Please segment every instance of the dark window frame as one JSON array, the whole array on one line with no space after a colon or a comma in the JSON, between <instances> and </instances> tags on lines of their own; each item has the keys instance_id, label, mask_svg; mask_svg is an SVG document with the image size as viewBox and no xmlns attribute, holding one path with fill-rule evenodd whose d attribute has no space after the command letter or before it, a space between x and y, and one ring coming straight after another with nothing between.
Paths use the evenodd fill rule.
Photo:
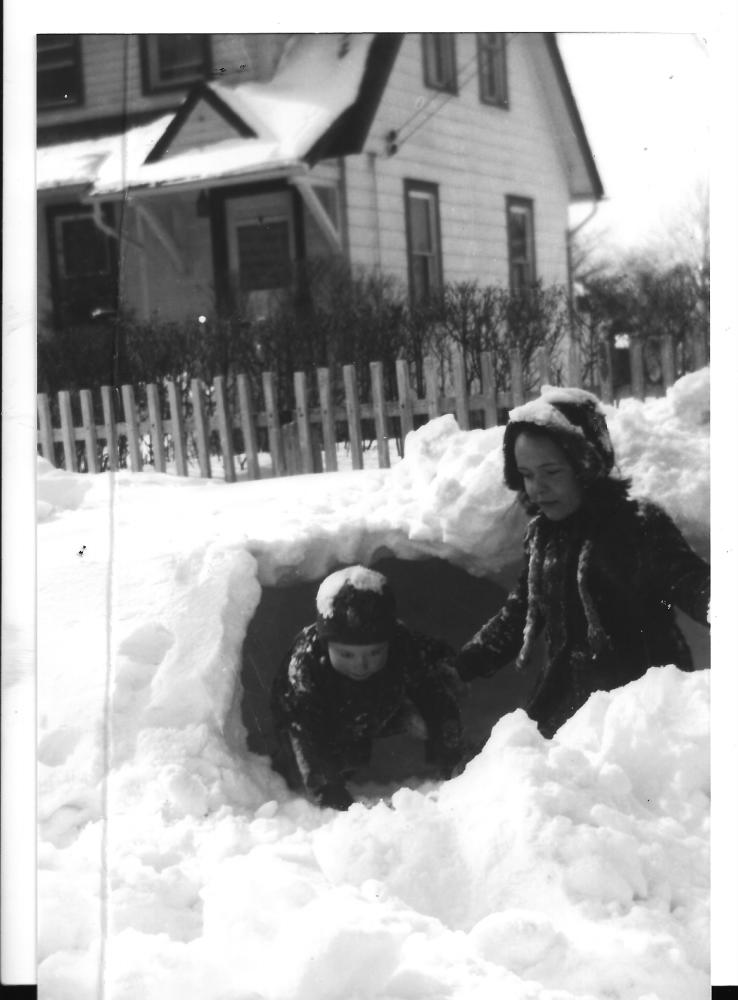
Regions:
<instances>
[{"instance_id":1,"label":"dark window frame","mask_svg":"<svg viewBox=\"0 0 738 1000\"><path fill-rule=\"evenodd\" d=\"M63 224L65 219L88 218L92 219L92 208L78 203L49 204L46 209L47 241L49 256L49 272L54 322L57 328L67 325L80 325L93 321L93 316L79 317L66 315L67 305L65 290L75 282L94 284L97 279L103 280L107 278L111 285L110 299L112 303L101 308L112 308L117 305L119 278L119 265L117 244L113 237L100 233L106 241L107 259L107 270L85 275L66 275L60 260L63 250L59 236L59 227ZM102 207L103 220L107 225L114 226L115 214L112 204L106 202Z\"/></svg>"},{"instance_id":2,"label":"dark window frame","mask_svg":"<svg viewBox=\"0 0 738 1000\"><path fill-rule=\"evenodd\" d=\"M506 200L506 222L509 272L509 286L511 294L525 294L535 283L537 279L536 245L535 232L534 201L530 198L507 195ZM513 216L517 214L524 214L527 221L528 230L527 234L527 251L524 257L514 255L512 225ZM525 268L526 272L524 279L520 282L517 276L518 270L521 266Z\"/></svg>"},{"instance_id":3,"label":"dark window frame","mask_svg":"<svg viewBox=\"0 0 738 1000\"><path fill-rule=\"evenodd\" d=\"M480 101L485 104L502 108L509 109L509 96L506 54L506 33L477 33L477 48Z\"/></svg>"},{"instance_id":4,"label":"dark window frame","mask_svg":"<svg viewBox=\"0 0 738 1000\"><path fill-rule=\"evenodd\" d=\"M187 37L199 38L201 46L201 67L181 79L169 81L162 81L160 77L161 66L156 73L152 58L152 46L158 45L158 39L166 37L177 37L158 33L139 35L139 48L141 67L141 81L142 93L147 96L186 89L201 80L209 78L212 74L212 53L211 36L207 34L199 34L187 33Z\"/></svg>"},{"instance_id":5,"label":"dark window frame","mask_svg":"<svg viewBox=\"0 0 738 1000\"><path fill-rule=\"evenodd\" d=\"M79 35L62 35L40 34L36 38L36 70L37 106L39 110L55 110L68 107L84 107L85 99L81 44ZM45 99L39 97L43 88L40 83L41 74L50 72L64 67L56 67L42 66L43 41L48 41L52 39L60 40L65 38L68 48L66 53L70 60L68 66L74 86L70 88L73 92L73 96L68 98L64 97Z\"/></svg>"},{"instance_id":6,"label":"dark window frame","mask_svg":"<svg viewBox=\"0 0 738 1000\"><path fill-rule=\"evenodd\" d=\"M434 90L451 94L458 95L458 86L456 52L456 38L455 33L447 32L426 32L421 34L421 42L423 65L423 77L425 86ZM439 71L437 75L432 74L434 58L433 47L439 40L445 40L448 44L449 71L447 80L443 80L442 66L438 66Z\"/></svg>"},{"instance_id":7,"label":"dark window frame","mask_svg":"<svg viewBox=\"0 0 738 1000\"><path fill-rule=\"evenodd\" d=\"M406 179L403 182L403 197L405 217L407 259L408 271L408 285L411 303L415 305L422 305L433 293L441 290L443 286L443 263L440 216L440 192L438 183ZM414 248L410 205L415 194L431 200L432 207L431 222L431 234L436 240L433 254L423 254ZM433 268L435 273L428 282L428 293L427 297L417 286L414 276L415 271L414 266L415 258L421 256L434 260Z\"/></svg>"}]
</instances>

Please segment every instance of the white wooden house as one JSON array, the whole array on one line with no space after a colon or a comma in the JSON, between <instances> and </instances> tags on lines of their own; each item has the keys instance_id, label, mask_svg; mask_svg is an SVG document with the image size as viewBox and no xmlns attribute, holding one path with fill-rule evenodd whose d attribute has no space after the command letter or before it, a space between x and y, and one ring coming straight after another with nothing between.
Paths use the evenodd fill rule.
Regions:
<instances>
[{"instance_id":1,"label":"white wooden house","mask_svg":"<svg viewBox=\"0 0 738 1000\"><path fill-rule=\"evenodd\" d=\"M264 311L276 289L290 289L297 263L320 256L341 255L355 268L377 268L402 280L416 302L445 281L473 280L519 288L532 281L567 282L567 213L573 200L598 200L604 193L553 35L542 33L421 33L417 34L209 35L44 35L38 36L38 226L39 324L74 324L123 308L141 317L180 320L232 308Z\"/></svg>"}]
</instances>

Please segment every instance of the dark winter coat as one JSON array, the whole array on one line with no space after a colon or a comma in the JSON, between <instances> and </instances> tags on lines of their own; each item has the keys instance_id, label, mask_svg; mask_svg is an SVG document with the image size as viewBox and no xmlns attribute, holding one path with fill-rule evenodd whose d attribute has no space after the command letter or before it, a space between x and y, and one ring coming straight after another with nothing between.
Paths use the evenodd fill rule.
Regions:
<instances>
[{"instance_id":1,"label":"dark winter coat","mask_svg":"<svg viewBox=\"0 0 738 1000\"><path fill-rule=\"evenodd\" d=\"M466 680L475 675L489 676L517 656L519 667L525 664L534 638L543 630L547 647L547 662L527 707L528 715L538 722L542 734L550 736L596 691L613 689L641 677L651 666L673 664L684 670L694 669L690 650L674 619L674 605L699 622L706 623L709 601L709 566L690 548L669 516L654 503L627 498L624 484L610 479L593 486L578 512L560 523L539 514L530 522L525 541L526 565L517 585L500 610L462 649L456 667Z\"/></svg>"},{"instance_id":2,"label":"dark winter coat","mask_svg":"<svg viewBox=\"0 0 738 1000\"><path fill-rule=\"evenodd\" d=\"M444 761L455 763L460 757L462 744L460 716L454 690L453 651L444 643L412 632L399 622L389 644L387 663L381 670L364 680L355 681L337 672L330 664L326 642L319 637L316 625L309 625L298 634L290 655L281 666L273 682L271 705L276 728L283 743L288 739L304 788L313 792L330 785L343 784L350 772L369 761L373 739L398 730L409 707L414 705L427 727L427 756L443 766Z\"/></svg>"}]
</instances>

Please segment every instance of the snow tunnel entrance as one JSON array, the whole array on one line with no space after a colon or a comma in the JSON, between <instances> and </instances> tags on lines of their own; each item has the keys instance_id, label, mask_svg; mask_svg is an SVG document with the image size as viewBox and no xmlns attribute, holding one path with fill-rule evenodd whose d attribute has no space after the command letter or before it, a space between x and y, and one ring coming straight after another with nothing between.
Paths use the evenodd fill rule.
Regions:
<instances>
[{"instance_id":1,"label":"snow tunnel entrance","mask_svg":"<svg viewBox=\"0 0 738 1000\"><path fill-rule=\"evenodd\" d=\"M498 583L471 575L440 558L405 560L392 557L376 561L371 566L387 577L395 593L399 617L412 629L445 640L456 650L500 608L508 591ZM269 705L271 683L277 667L289 650L297 631L315 620L315 599L320 580L295 585L263 588L261 601L249 625L242 652L242 694L241 717L247 732L247 749L259 754L268 754L274 732ZM535 666L523 673L513 670L503 670L494 679L473 681L467 695L459 700L466 739L473 744L482 746L500 717L524 704L526 694L531 685ZM361 778L363 782L393 782L412 775L422 778L430 773L424 764L422 743L407 736L396 736L376 741L370 766Z\"/></svg>"}]
</instances>

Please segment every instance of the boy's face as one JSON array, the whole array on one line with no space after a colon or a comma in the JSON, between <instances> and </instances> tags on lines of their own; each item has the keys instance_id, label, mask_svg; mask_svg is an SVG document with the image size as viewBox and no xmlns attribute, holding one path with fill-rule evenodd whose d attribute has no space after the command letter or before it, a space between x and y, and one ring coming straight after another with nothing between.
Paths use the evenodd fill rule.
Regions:
<instances>
[{"instance_id":1,"label":"boy's face","mask_svg":"<svg viewBox=\"0 0 738 1000\"><path fill-rule=\"evenodd\" d=\"M363 681L380 671L386 665L389 643L385 642L368 645L347 644L331 641L328 645L328 653L331 664L336 671L344 676L356 681Z\"/></svg>"}]
</instances>

